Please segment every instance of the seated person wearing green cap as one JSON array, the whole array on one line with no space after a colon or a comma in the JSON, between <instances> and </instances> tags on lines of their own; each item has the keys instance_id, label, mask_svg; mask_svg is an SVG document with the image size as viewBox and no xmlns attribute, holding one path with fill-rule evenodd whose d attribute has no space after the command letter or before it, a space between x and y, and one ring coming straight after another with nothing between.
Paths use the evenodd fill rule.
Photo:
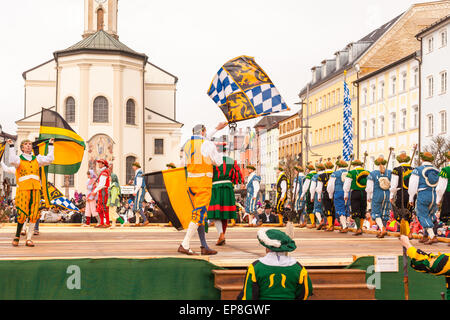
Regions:
<instances>
[{"instance_id":1,"label":"seated person wearing green cap","mask_svg":"<svg viewBox=\"0 0 450 320\"><path fill-rule=\"evenodd\" d=\"M258 231L257 236L258 240L266 249L267 255L254 262L248 267L242 292L238 295L238 300L305 300L312 295L313 290L311 281L305 268L298 263L294 258L286 254L296 249L296 244L290 237L280 230L263 228Z\"/></svg>"}]
</instances>

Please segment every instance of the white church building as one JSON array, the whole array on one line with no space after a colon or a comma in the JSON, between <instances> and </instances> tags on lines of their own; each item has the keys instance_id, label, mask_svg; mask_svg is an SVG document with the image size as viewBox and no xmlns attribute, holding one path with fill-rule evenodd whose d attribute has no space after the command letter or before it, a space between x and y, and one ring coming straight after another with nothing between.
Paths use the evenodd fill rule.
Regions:
<instances>
[{"instance_id":1,"label":"white church building","mask_svg":"<svg viewBox=\"0 0 450 320\"><path fill-rule=\"evenodd\" d=\"M86 172L95 166L95 160L103 158L112 164L113 172L117 174L121 185L126 185L135 175L130 165L135 161L140 162L145 173L165 169L167 163L179 161L179 149L182 124L176 120L176 93L177 77L150 62L146 54L136 52L119 41L117 26L118 10L118 0L85 0L84 34L81 41L63 50L59 50L53 53L53 58L23 73L25 84L25 98L24 117L16 122L19 144L22 139L35 140L39 134L41 108L50 108L57 111L86 142L86 149L81 168L77 175L68 177L71 197L75 191L86 193ZM65 176L51 176L48 181L54 181L57 187L64 188Z\"/></svg>"}]
</instances>

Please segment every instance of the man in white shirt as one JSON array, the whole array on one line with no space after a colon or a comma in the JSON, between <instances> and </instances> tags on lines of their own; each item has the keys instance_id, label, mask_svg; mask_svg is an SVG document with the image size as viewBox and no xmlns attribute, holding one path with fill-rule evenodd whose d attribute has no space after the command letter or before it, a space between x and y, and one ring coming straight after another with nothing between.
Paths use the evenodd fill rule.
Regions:
<instances>
[{"instance_id":1,"label":"man in white shirt","mask_svg":"<svg viewBox=\"0 0 450 320\"><path fill-rule=\"evenodd\" d=\"M139 214L143 219L143 226L148 225L149 223L144 213L143 206L142 206L145 196L146 191L145 187L145 182L143 178L143 172L139 163L134 161L132 167L135 172L134 184L135 188L133 194L135 201L134 200L135 206L136 226L140 226L139 219Z\"/></svg>"},{"instance_id":2,"label":"man in white shirt","mask_svg":"<svg viewBox=\"0 0 450 320\"><path fill-rule=\"evenodd\" d=\"M409 180L409 189L408 189L410 205L413 207L414 197L417 193L416 209L418 218L420 223L424 229L424 235L420 242L430 245L439 241L438 240L434 231L436 222L436 218L435 214L437 210L436 199L436 189L439 179L439 170L433 167L434 156L430 152L419 153L422 161L422 165L414 169Z\"/></svg>"},{"instance_id":3,"label":"man in white shirt","mask_svg":"<svg viewBox=\"0 0 450 320\"><path fill-rule=\"evenodd\" d=\"M187 171L187 180L188 192L193 205L192 218L182 244L178 247L178 252L189 255L197 254L190 249L190 239L197 230L202 245L201 250L202 255L208 255L217 254L217 251L210 249L206 243L205 234L205 222L207 218L207 213L210 202L212 190L213 164L218 166L222 164L223 159L223 155L217 151L216 145L209 139L215 132L207 137L205 125L196 125L193 129L193 134L183 147L183 156ZM225 128L228 123L224 122L216 126L216 131Z\"/></svg>"},{"instance_id":4,"label":"man in white shirt","mask_svg":"<svg viewBox=\"0 0 450 320\"><path fill-rule=\"evenodd\" d=\"M18 246L22 227L28 217L30 223L29 230L33 230L36 222L39 217L39 211L41 196L41 185L39 173L39 168L51 164L54 160L54 146L53 148L54 139L53 138L48 141L48 152L47 156L40 155L34 156L32 153L32 142L28 140L21 141L20 148L22 154L19 158L16 154L12 140L8 138L9 150L9 163L16 168L16 178L18 186L16 193L16 205L18 212L18 222L16 234L12 244L14 246ZM27 237L26 246L35 247L31 239L33 232L28 232Z\"/></svg>"}]
</instances>

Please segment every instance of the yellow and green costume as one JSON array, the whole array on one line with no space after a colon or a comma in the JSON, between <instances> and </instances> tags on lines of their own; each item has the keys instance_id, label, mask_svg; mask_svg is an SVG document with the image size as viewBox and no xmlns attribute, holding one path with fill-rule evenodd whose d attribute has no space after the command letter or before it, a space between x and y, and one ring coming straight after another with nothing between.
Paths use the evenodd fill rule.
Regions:
<instances>
[{"instance_id":1,"label":"yellow and green costume","mask_svg":"<svg viewBox=\"0 0 450 320\"><path fill-rule=\"evenodd\" d=\"M447 300L450 300L450 254L428 254L414 247L410 247L407 251L407 255L411 258L411 267L417 271L422 272L428 273L439 276L440 275L444 276L446 280L447 295L446 296Z\"/></svg>"}]
</instances>

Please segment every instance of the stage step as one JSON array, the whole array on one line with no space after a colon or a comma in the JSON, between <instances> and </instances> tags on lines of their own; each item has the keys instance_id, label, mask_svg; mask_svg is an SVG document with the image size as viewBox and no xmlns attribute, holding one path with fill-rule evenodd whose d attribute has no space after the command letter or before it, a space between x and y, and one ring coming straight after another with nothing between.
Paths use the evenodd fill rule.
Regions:
<instances>
[{"instance_id":1,"label":"stage step","mask_svg":"<svg viewBox=\"0 0 450 320\"><path fill-rule=\"evenodd\" d=\"M365 271L352 269L310 269L308 273L313 284L314 295L310 298L313 300L371 300L375 297L373 289L368 288L365 282ZM215 277L215 287L221 290L221 300L234 300L241 291L243 287L246 270L212 270Z\"/></svg>"}]
</instances>

